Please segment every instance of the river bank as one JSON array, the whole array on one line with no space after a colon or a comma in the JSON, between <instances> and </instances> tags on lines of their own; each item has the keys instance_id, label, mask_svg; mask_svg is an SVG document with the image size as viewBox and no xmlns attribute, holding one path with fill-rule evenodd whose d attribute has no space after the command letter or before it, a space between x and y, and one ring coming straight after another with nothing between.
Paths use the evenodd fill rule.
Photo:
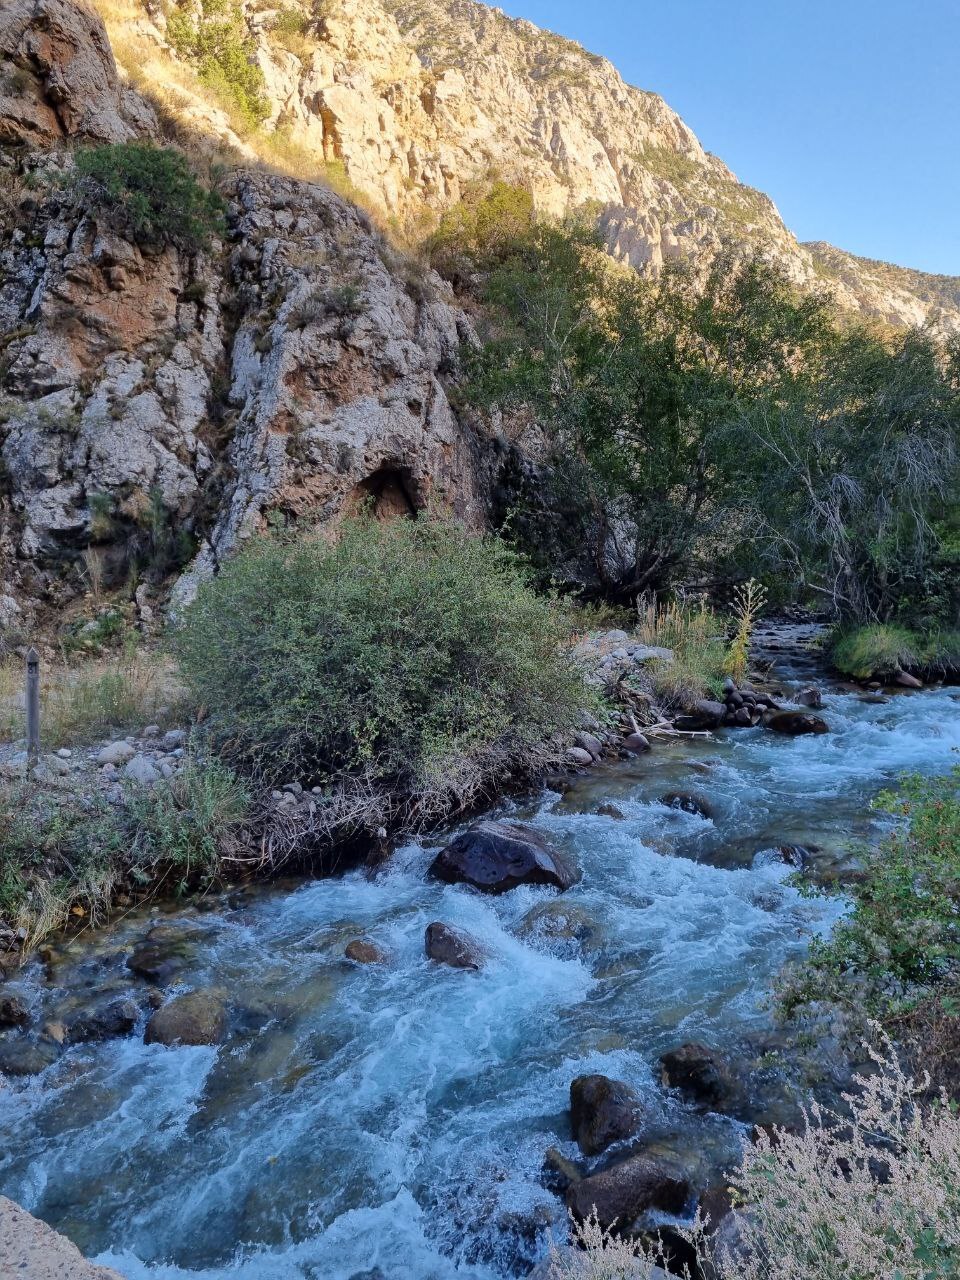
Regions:
<instances>
[{"instance_id":1,"label":"river bank","mask_svg":"<svg viewBox=\"0 0 960 1280\"><path fill-rule=\"evenodd\" d=\"M644 1148L681 1165L702 1190L736 1154L744 1120L703 1106L660 1081L659 1057L693 1040L729 1056L751 1087L750 1120L783 1118L799 1087L830 1080L829 1045L782 1069L782 1042L765 1005L771 981L844 907L836 899L806 898L786 881L792 870L773 850L803 847L810 875L831 879L851 865L850 839L875 838L878 824L865 802L904 768L948 768L960 737L951 691L879 695L825 690L822 711L831 732L788 739L761 729L722 730L712 739L667 740L642 757L605 763L541 794L502 803L497 814L528 823L578 867L581 880L565 892L529 885L492 898L426 876L440 842L406 844L379 872L254 888L162 910L135 911L106 930L59 943L29 963L6 989L21 998L35 1027L121 1004L122 1024L57 1048L38 1076L12 1078L0 1098L0 1188L125 1276L235 1278L469 1277L484 1280L522 1273L564 1229L564 1178L591 1174L605 1157L586 1158L572 1138L567 1111L572 1080L594 1073L625 1082L642 1101ZM220 1044L170 1047L142 1035L158 1004L197 989L221 993ZM480 972L456 972L424 958L424 929L433 921L468 932L485 951ZM776 658L786 686L808 683L818 658L762 634L757 659ZM346 959L346 946L358 938L375 945L384 960L371 966ZM152 972L128 966L156 927ZM710 817L664 800L681 792L700 797Z\"/></svg>"}]
</instances>

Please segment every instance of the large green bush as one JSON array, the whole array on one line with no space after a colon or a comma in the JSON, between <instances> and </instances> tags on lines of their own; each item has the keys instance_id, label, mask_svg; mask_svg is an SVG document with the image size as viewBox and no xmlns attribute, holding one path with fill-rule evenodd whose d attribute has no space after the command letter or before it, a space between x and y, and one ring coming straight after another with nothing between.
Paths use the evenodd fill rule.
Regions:
<instances>
[{"instance_id":1,"label":"large green bush","mask_svg":"<svg viewBox=\"0 0 960 1280\"><path fill-rule=\"evenodd\" d=\"M73 182L75 195L81 205L94 214L106 217L119 229L141 243L173 244L192 252L204 247L212 236L222 231L224 206L220 196L202 186L190 170L186 157L177 150L154 147L148 143L107 144L77 151Z\"/></svg>"},{"instance_id":2,"label":"large green bush","mask_svg":"<svg viewBox=\"0 0 960 1280\"><path fill-rule=\"evenodd\" d=\"M457 525L432 518L383 524L364 518L345 523L335 546L313 538L287 545L267 537L254 541L198 594L173 639L186 682L208 713L210 729L229 759L273 780L324 786L330 794L358 788L393 795L407 822L423 821L466 803L506 772L544 760L544 741L573 722L588 698L580 676L563 653L566 622L556 603L531 591L523 565L499 540L471 536Z\"/></svg>"}]
</instances>

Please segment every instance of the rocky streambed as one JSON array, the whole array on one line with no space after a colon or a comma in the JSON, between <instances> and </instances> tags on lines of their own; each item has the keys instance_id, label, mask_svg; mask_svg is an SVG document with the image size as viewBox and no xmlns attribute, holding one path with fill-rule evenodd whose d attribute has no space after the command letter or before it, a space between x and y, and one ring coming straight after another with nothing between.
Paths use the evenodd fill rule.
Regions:
<instances>
[{"instance_id":1,"label":"rocky streambed","mask_svg":"<svg viewBox=\"0 0 960 1280\"><path fill-rule=\"evenodd\" d=\"M950 690L859 692L830 686L790 629L762 634L760 657L777 662L772 681L788 694L818 678L828 732L788 736L759 727L718 728L713 737L663 740L642 756L602 763L524 801L505 802L489 819L523 824L506 881L490 881L492 850L476 838L409 844L376 872L254 889L162 911L131 913L107 929L47 948L1 990L12 1025L0 1034L0 1190L61 1230L91 1256L131 1278L227 1280L487 1280L525 1273L545 1251L548 1231L563 1235L566 1208L592 1203L682 1217L734 1159L748 1124L791 1117L798 1091L830 1079L830 1045L787 1059L765 1003L773 976L843 911L842 899L804 896L787 880L793 872L830 881L856 863L850 844L880 833L867 800L903 770L945 771L960 743L960 710Z\"/></svg>"}]
</instances>

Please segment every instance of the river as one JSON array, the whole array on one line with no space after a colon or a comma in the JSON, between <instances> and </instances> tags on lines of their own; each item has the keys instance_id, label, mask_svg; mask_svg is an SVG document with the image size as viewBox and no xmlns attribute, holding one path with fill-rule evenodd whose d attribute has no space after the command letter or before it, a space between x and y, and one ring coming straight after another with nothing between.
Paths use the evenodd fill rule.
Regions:
<instances>
[{"instance_id":1,"label":"river","mask_svg":"<svg viewBox=\"0 0 960 1280\"><path fill-rule=\"evenodd\" d=\"M903 769L946 772L960 746L960 708L948 688L867 700L854 692L824 692L829 735L786 738L761 729L720 731L715 739L661 743L645 758L600 767L565 787L499 808L533 823L577 860L583 879L565 894L523 887L496 899L430 881L424 874L436 845L408 844L380 871L251 892L166 915L196 923L203 932L184 983L225 986L238 1013L228 1042L219 1049L146 1046L140 1035L70 1049L44 1072L0 1089L0 1190L66 1233L87 1253L136 1280L503 1280L543 1252L548 1228L563 1234L563 1205L544 1185L542 1162L550 1145L573 1156L566 1106L571 1078L592 1071L623 1079L643 1093L663 1134L684 1134L691 1117L655 1080L658 1054L692 1038L727 1048L771 1033L767 998L774 975L843 912L843 899L805 896L785 881L791 869L757 851L787 843L813 847L812 874L828 876L851 859L850 842L879 835L867 801ZM123 960L149 921L139 914L63 948L52 987L97 991L130 984ZM424 959L423 928L434 919L460 926L481 940L490 958L481 973L454 971ZM720 1116L696 1119L696 1146L721 1164L738 1148L741 1126ZM390 955L385 966L354 966L342 958L345 942L362 934ZM16 984L33 1004L52 998L42 965L33 963ZM706 800L710 818L667 807L660 797L681 790ZM783 688L812 670L803 655L779 655Z\"/></svg>"}]
</instances>

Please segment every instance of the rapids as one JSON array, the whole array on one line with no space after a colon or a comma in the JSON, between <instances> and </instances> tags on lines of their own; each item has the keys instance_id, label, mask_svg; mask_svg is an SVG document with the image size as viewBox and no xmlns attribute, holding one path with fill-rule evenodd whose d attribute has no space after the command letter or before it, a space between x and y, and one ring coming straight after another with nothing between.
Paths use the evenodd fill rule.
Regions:
<instances>
[{"instance_id":1,"label":"rapids","mask_svg":"<svg viewBox=\"0 0 960 1280\"><path fill-rule=\"evenodd\" d=\"M654 1081L658 1054L684 1040L703 1039L722 1047L770 1033L770 979L843 911L843 899L803 896L786 882L791 868L755 854L776 844L812 845L814 873L827 874L850 859L850 841L876 838L883 821L868 811L868 800L902 770L946 771L960 746L960 707L947 689L898 694L876 703L849 692L826 692L823 711L832 733L790 740L760 729L721 731L715 740L659 744L643 759L600 767L567 786L498 809L533 822L577 860L583 880L566 894L525 887L495 899L424 878L434 846L408 845L381 871L240 894L204 912L174 909L207 929L186 982L224 986L243 1015L221 1049L145 1046L140 1036L73 1048L43 1073L0 1090L0 1190L68 1234L85 1252L136 1280L491 1280L522 1273L544 1251L547 1229L563 1233L563 1204L543 1186L543 1156L551 1144L574 1155L565 1112L571 1078L589 1071L626 1079L648 1097L664 1133L684 1133L685 1109ZM126 980L122 960L148 923L142 915L68 945L54 981L94 989ZM458 925L481 939L490 959L481 973L452 971L423 958L423 928L434 919ZM722 1163L736 1151L740 1130L733 1120L700 1117L692 1143ZM386 966L354 966L343 960L344 943L362 934L391 956ZM710 819L667 808L659 797L680 790L707 800ZM40 1000L43 968L36 962L17 981L27 999ZM780 666L785 688L809 670L789 661Z\"/></svg>"}]
</instances>

